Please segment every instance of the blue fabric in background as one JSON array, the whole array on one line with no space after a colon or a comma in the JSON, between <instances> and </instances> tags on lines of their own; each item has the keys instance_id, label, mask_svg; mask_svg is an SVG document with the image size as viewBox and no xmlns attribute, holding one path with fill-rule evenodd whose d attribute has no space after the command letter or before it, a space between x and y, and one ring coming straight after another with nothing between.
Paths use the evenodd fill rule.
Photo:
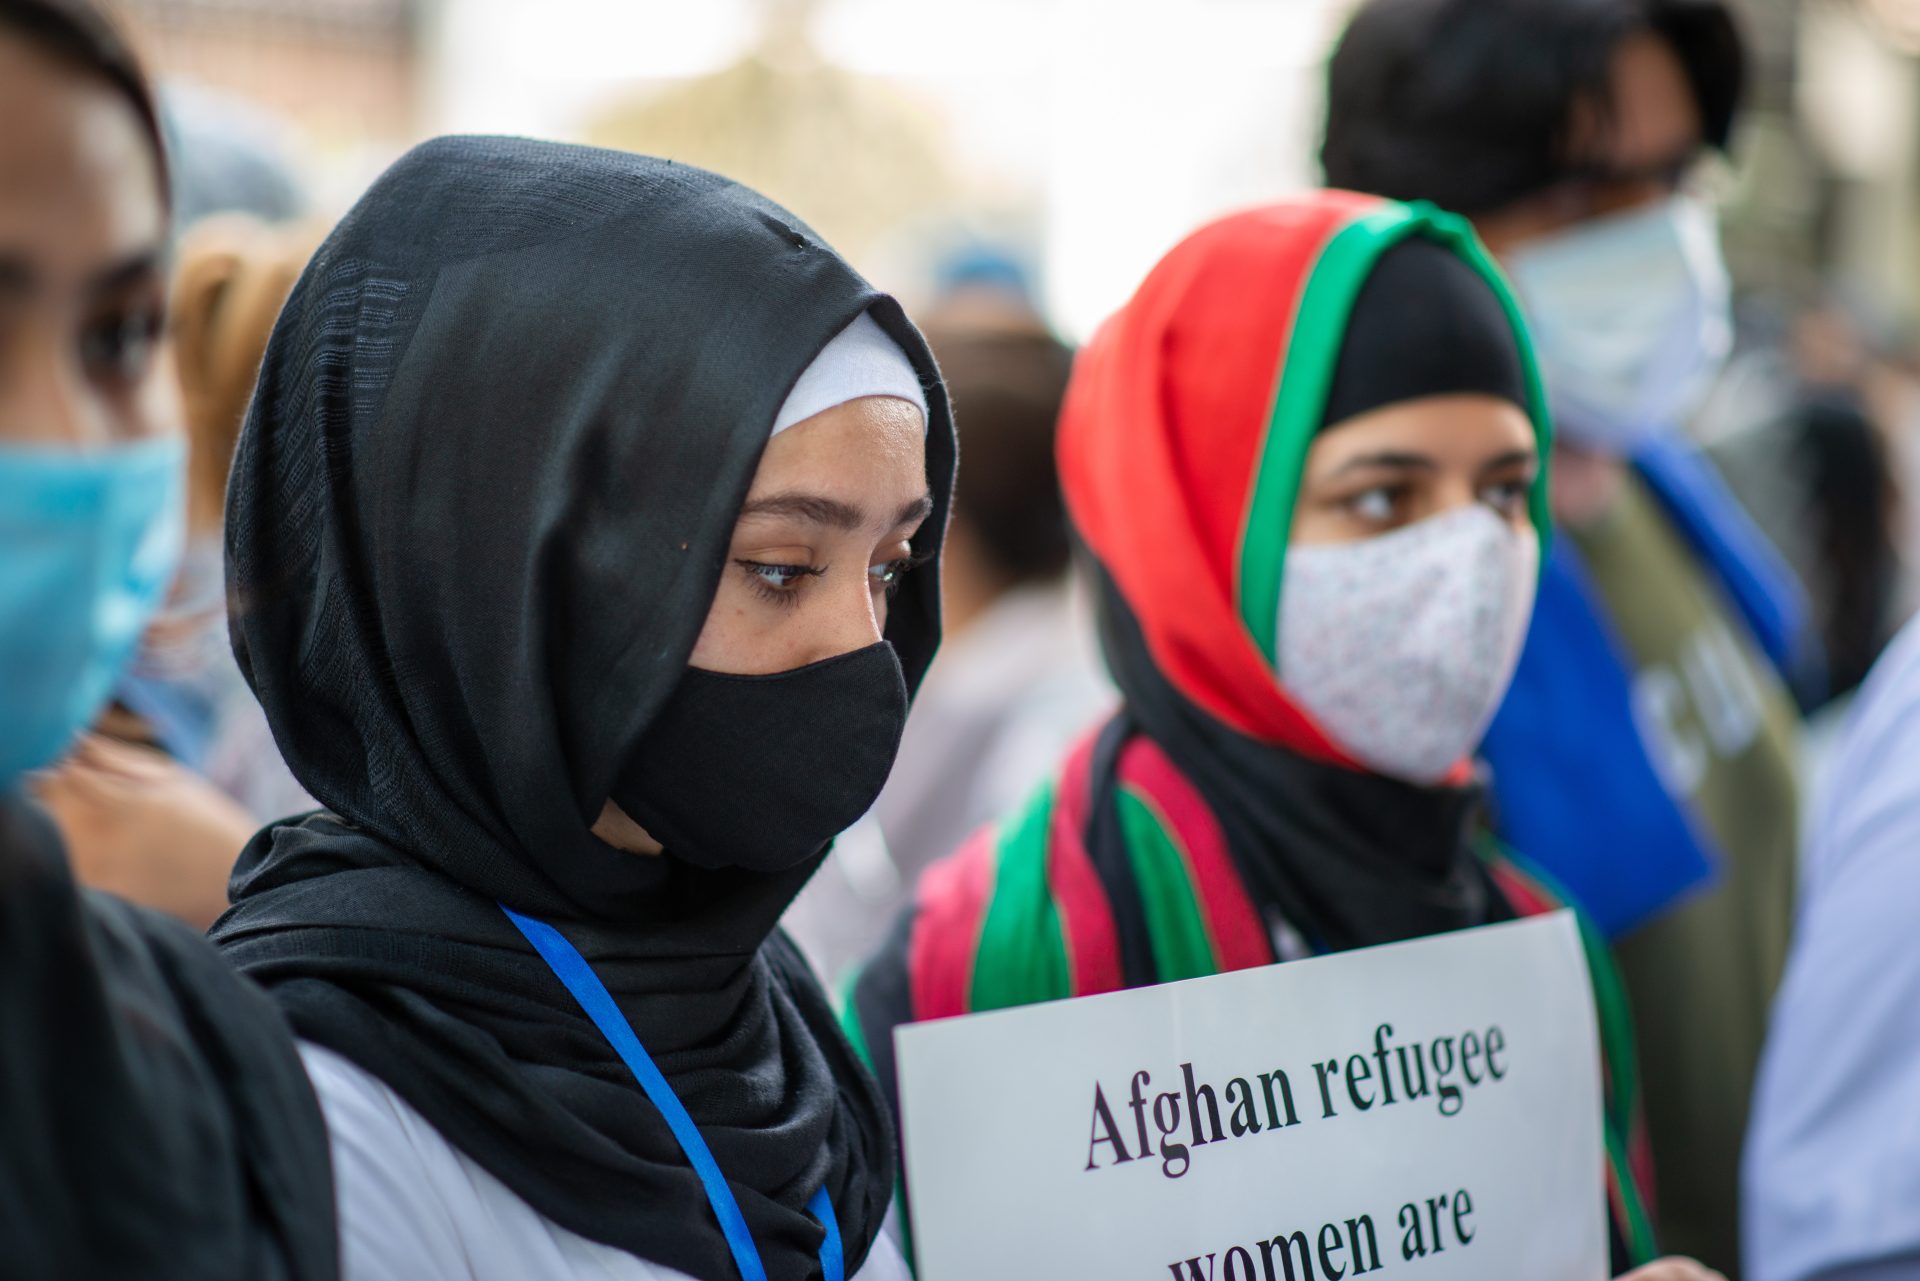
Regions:
<instances>
[{"instance_id":1,"label":"blue fabric in background","mask_svg":"<svg viewBox=\"0 0 1920 1281\"><path fill-rule=\"evenodd\" d=\"M218 716L217 696L207 683L130 674L123 678L113 697L147 724L157 745L176 761L194 772L204 772Z\"/></svg>"},{"instance_id":2,"label":"blue fabric in background","mask_svg":"<svg viewBox=\"0 0 1920 1281\"><path fill-rule=\"evenodd\" d=\"M1492 769L1500 835L1557 879L1609 937L1622 936L1716 879L1722 854L1690 804L1668 792L1634 716L1631 660L1577 551L1565 536L1555 539L1544 570L1529 637L1509 692L1481 749ZM1685 441L1663 439L1635 458L1635 469L1784 680L1803 683L1813 666L1804 597L1791 572L1755 527L1697 449Z\"/></svg>"},{"instance_id":3,"label":"blue fabric in background","mask_svg":"<svg viewBox=\"0 0 1920 1281\"><path fill-rule=\"evenodd\" d=\"M1818 694L1823 683L1823 660L1804 591L1793 572L1743 510L1705 456L1688 441L1659 440L1643 451L1635 461L1636 468L1684 539L1727 592L1760 647L1793 690Z\"/></svg>"}]
</instances>

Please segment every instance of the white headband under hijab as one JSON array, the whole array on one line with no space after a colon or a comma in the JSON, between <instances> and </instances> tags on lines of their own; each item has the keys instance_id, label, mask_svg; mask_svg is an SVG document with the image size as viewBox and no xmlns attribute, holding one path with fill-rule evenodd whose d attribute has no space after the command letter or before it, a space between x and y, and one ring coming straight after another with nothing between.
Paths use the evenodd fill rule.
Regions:
<instances>
[{"instance_id":1,"label":"white headband under hijab","mask_svg":"<svg viewBox=\"0 0 1920 1281\"><path fill-rule=\"evenodd\" d=\"M778 412L772 428L773 436L819 413L852 400L870 396L885 396L907 401L920 409L924 423L928 407L920 378L900 345L864 311L826 345L801 375Z\"/></svg>"}]
</instances>

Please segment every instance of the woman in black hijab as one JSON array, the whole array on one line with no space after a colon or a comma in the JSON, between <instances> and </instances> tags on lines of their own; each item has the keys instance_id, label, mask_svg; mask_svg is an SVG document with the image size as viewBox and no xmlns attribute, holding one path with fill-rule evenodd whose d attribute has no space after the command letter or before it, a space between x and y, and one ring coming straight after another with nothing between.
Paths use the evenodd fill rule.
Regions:
<instances>
[{"instance_id":1,"label":"woman in black hijab","mask_svg":"<svg viewBox=\"0 0 1920 1281\"><path fill-rule=\"evenodd\" d=\"M295 774L327 811L265 830L243 855L216 939L291 1015L332 1127L347 1276L841 1277L866 1265L893 1187L892 1133L877 1087L844 1041L819 986L775 924L834 836L867 808L890 766L905 709L938 641L938 586L932 564L952 488L952 429L931 356L903 314L786 211L715 175L651 158L527 141L447 138L416 149L379 181L315 256L275 329L233 469L228 541L236 652ZM879 1279L900 1265L887 1245L861 1275Z\"/></svg>"}]
</instances>

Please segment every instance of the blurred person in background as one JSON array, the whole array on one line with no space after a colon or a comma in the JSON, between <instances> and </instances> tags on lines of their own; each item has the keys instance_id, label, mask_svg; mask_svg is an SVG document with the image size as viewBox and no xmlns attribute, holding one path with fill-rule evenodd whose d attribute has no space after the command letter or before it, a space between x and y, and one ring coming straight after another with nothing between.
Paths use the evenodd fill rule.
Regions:
<instances>
[{"instance_id":1,"label":"blurred person in background","mask_svg":"<svg viewBox=\"0 0 1920 1281\"><path fill-rule=\"evenodd\" d=\"M1805 577L1812 590L1826 659L1825 703L1844 698L1857 689L1903 621L1907 608L1900 599L1902 568L1897 542L1901 498L1891 464L1889 443L1855 391L1842 385L1813 386L1794 412L1791 463L1805 485L1806 516L1818 561Z\"/></svg>"},{"instance_id":2,"label":"blurred person in background","mask_svg":"<svg viewBox=\"0 0 1920 1281\"><path fill-rule=\"evenodd\" d=\"M34 778L34 791L60 828L81 881L163 910L203 930L226 906L226 882L240 850L262 821L313 807L280 760L259 708L234 664L228 640L221 537L228 463L269 330L317 235L305 227L269 225L261 216L288 217L300 208L291 174L243 130L244 115L181 114L177 107L161 118L170 149L172 198L193 211L174 238L171 325L161 354L177 377L189 455L186 546L174 584L95 725L60 762Z\"/></svg>"},{"instance_id":3,"label":"blurred person in background","mask_svg":"<svg viewBox=\"0 0 1920 1281\"><path fill-rule=\"evenodd\" d=\"M878 833L864 825L844 838L784 921L830 985L879 945L925 866L953 850L979 826L1017 803L1031 785L1114 700L1101 672L1089 612L1068 573L1069 539L1054 454L1055 425L1071 364L1071 352L1047 330L1005 260L974 255L920 320L949 388L965 468L959 478L943 562L944 636L940 655L916 699L893 771L872 812Z\"/></svg>"},{"instance_id":4,"label":"blurred person in background","mask_svg":"<svg viewBox=\"0 0 1920 1281\"><path fill-rule=\"evenodd\" d=\"M207 218L181 238L174 280L171 342L190 442L189 537L184 567L169 605L170 630L150 629L132 680L123 683L122 700L141 710L159 748L196 770L263 822L314 807L292 776L272 742L265 718L234 662L229 640L222 539L228 474L240 428L274 321L322 233L308 224L272 225L247 214L228 213Z\"/></svg>"},{"instance_id":5,"label":"blurred person in background","mask_svg":"<svg viewBox=\"0 0 1920 1281\"><path fill-rule=\"evenodd\" d=\"M885 782L916 687L939 640L938 561L954 470L951 420L931 354L902 312L788 212L719 175L651 157L518 139L442 138L413 149L375 183L310 261L273 332L233 466L227 538L237 656L297 777L327 809L267 827L243 855L215 940L290 1013L331 1128L346 1276L369 1281L653 1281L815 1277L905 1281L904 1263L880 1231L894 1186L893 1135L881 1096L778 917Z\"/></svg>"},{"instance_id":6,"label":"blurred person in background","mask_svg":"<svg viewBox=\"0 0 1920 1281\"><path fill-rule=\"evenodd\" d=\"M1863 687L1811 825L1793 945L1761 1064L1744 1161L1744 1264L1748 1281L1907 1281L1920 1274L1920 982L1920 947L1915 944L1915 906L1920 903L1920 622L1914 622L1886 652Z\"/></svg>"},{"instance_id":7,"label":"blurred person in background","mask_svg":"<svg viewBox=\"0 0 1920 1281\"><path fill-rule=\"evenodd\" d=\"M201 774L262 821L312 807L273 750L263 717L234 664L227 636L222 529L227 471L270 328L306 259L324 231L300 222L307 203L279 123L259 106L190 85L172 85L161 96L162 128L169 150L176 219L171 344L181 390L189 448L189 537L181 571L161 619L150 631L101 728L123 739L144 742Z\"/></svg>"},{"instance_id":8,"label":"blurred person in background","mask_svg":"<svg viewBox=\"0 0 1920 1281\"><path fill-rule=\"evenodd\" d=\"M1714 462L1768 536L1807 584L1826 659L1826 680L1806 700L1809 712L1835 704L1839 713L1913 607L1913 587L1901 544L1905 517L1897 411L1876 393L1886 342L1874 338L1865 317L1837 297L1828 297L1793 313L1781 340L1745 354L1709 411L1724 422L1709 446Z\"/></svg>"},{"instance_id":9,"label":"blurred person in background","mask_svg":"<svg viewBox=\"0 0 1920 1281\"><path fill-rule=\"evenodd\" d=\"M0 1256L8 1278L256 1278L325 1280L335 1275L333 1210L324 1126L289 1030L277 1010L181 923L75 886L57 831L26 793L30 773L54 761L100 709L168 587L183 542L185 462L163 350L167 223L164 156L152 101L127 44L99 12L80 0L0 0L0 327ZM173 780L133 779L110 804L119 823L169 830Z\"/></svg>"},{"instance_id":10,"label":"blurred person in background","mask_svg":"<svg viewBox=\"0 0 1920 1281\"><path fill-rule=\"evenodd\" d=\"M188 82L169 82L161 84L158 95L162 128L170 159L171 195L177 234L190 233L202 220L224 214L241 214L270 225L293 224L309 215L309 200L301 177L291 131L267 109L254 102Z\"/></svg>"},{"instance_id":11,"label":"blurred person in background","mask_svg":"<svg viewBox=\"0 0 1920 1281\"><path fill-rule=\"evenodd\" d=\"M93 727L59 763L35 776L33 789L62 831L79 879L205 928L227 907L226 884L237 855L262 820L313 807L281 762L257 703L235 667L229 644L221 541L227 466L269 329L312 244L309 232L268 227L240 214L205 221L178 242L168 340L157 348L165 363L157 377L177 376L188 447L185 552L161 611L145 631L130 665Z\"/></svg>"},{"instance_id":12,"label":"blurred person in background","mask_svg":"<svg viewBox=\"0 0 1920 1281\"><path fill-rule=\"evenodd\" d=\"M1798 830L1797 711L1787 689L1810 648L1804 603L1790 573L1682 431L1730 341L1729 294L1712 207L1696 190L1696 171L1730 141L1745 79L1742 38L1724 0L1367 0L1332 55L1323 159L1330 184L1435 204L1468 215L1511 278L1537 342L1557 430L1552 507L1559 530L1545 568L1528 646L1485 744L1499 829L1552 873L1614 939L1636 1017L1663 1242L1720 1267L1737 1267L1738 1158L1753 1074L1788 941Z\"/></svg>"},{"instance_id":13,"label":"blurred person in background","mask_svg":"<svg viewBox=\"0 0 1920 1281\"><path fill-rule=\"evenodd\" d=\"M59 831L75 876L81 883L171 915L197 930L205 930L227 906L227 884L236 858L259 824L228 795L153 746L145 737L145 726L110 706L103 710L103 721L135 735L126 739L97 725L77 736L61 757L33 775L27 787Z\"/></svg>"},{"instance_id":14,"label":"blurred person in background","mask_svg":"<svg viewBox=\"0 0 1920 1281\"><path fill-rule=\"evenodd\" d=\"M928 317L926 330L952 395L961 450L970 468L958 485L943 577L948 636L903 739L901 760L876 806L877 818L909 885L932 859L949 853L982 823L1021 799L1036 776L1113 701L1112 690L1100 676L1090 619L1068 586L1069 543L1054 454L1054 429L1071 364L1070 351L1042 329L996 332L945 325L937 312Z\"/></svg>"},{"instance_id":15,"label":"blurred person in background","mask_svg":"<svg viewBox=\"0 0 1920 1281\"><path fill-rule=\"evenodd\" d=\"M1908 325L1888 341L1886 353L1874 361L1868 382L1869 398L1876 420L1887 429L1901 503L1898 541L1905 573L1905 589L1901 596L1903 608L1920 610L1920 326Z\"/></svg>"},{"instance_id":16,"label":"blurred person in background","mask_svg":"<svg viewBox=\"0 0 1920 1281\"><path fill-rule=\"evenodd\" d=\"M1203 227L1170 252L1079 355L1060 424L1060 466L1073 525L1090 557L1104 655L1123 699L1118 713L1079 743L1026 803L927 871L889 940L854 982L847 1022L895 1100L893 1029L908 1022L1185 979L1507 920L1560 906L1556 894L1488 831L1470 758L1519 658L1547 531L1548 413L1517 308L1464 219L1376 198L1330 191L1252 210ZM1615 1264L1652 1264L1657 1248L1644 1210L1630 1026L1604 945L1590 947L1609 1069L1605 1111ZM1700 1276L1694 1264L1664 1261L1653 1275Z\"/></svg>"}]
</instances>

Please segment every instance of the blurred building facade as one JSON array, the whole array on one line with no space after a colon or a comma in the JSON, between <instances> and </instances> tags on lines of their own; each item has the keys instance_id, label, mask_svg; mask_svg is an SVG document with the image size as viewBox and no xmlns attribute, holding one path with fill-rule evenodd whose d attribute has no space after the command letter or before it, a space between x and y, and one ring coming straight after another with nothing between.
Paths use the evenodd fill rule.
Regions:
<instances>
[{"instance_id":1,"label":"blurred building facade","mask_svg":"<svg viewBox=\"0 0 1920 1281\"><path fill-rule=\"evenodd\" d=\"M1740 171L1729 213L1729 253L1742 286L1800 294L1836 289L1887 316L1912 317L1920 308L1920 0L1746 0L1757 45L1755 105L1739 150Z\"/></svg>"},{"instance_id":2,"label":"blurred building facade","mask_svg":"<svg viewBox=\"0 0 1920 1281\"><path fill-rule=\"evenodd\" d=\"M423 115L424 49L430 37L428 0L115 0L161 81L230 103L237 113L251 108L261 121L284 126L303 163L303 179L329 213L344 209L378 170L426 132Z\"/></svg>"}]
</instances>

